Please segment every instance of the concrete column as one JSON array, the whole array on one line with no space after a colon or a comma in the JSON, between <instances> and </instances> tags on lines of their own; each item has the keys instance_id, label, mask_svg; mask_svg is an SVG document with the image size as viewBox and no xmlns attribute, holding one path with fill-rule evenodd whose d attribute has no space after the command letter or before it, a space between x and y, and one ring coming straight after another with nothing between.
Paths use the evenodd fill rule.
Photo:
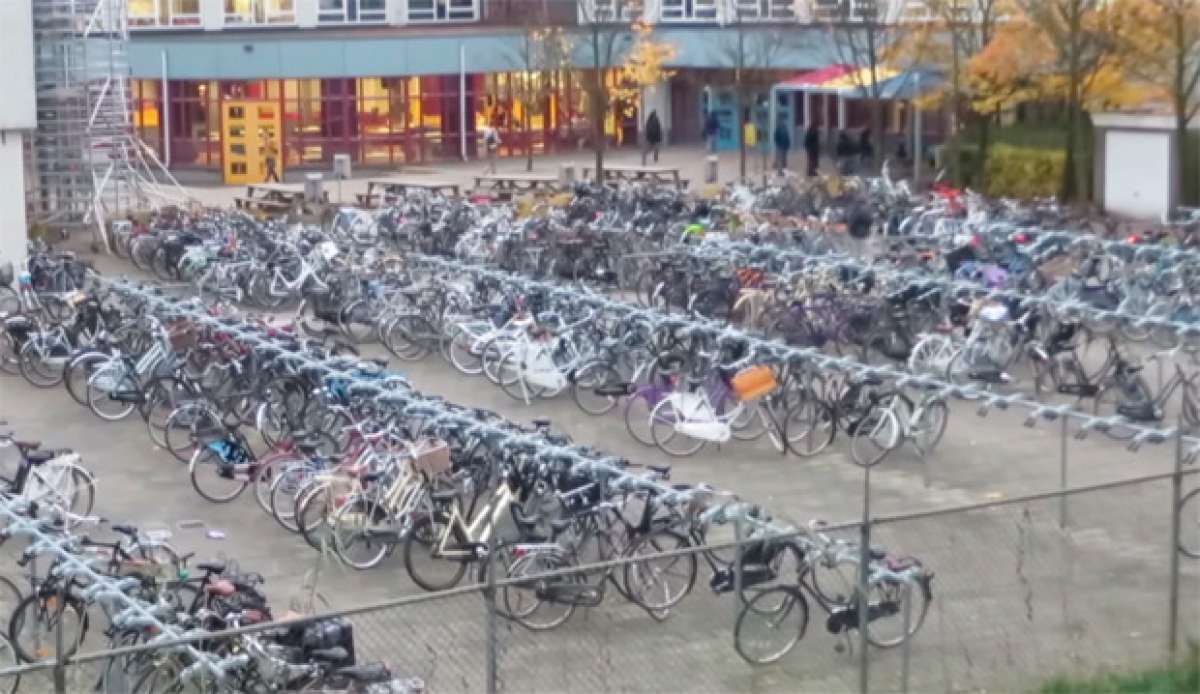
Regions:
<instances>
[{"instance_id":1,"label":"concrete column","mask_svg":"<svg viewBox=\"0 0 1200 694\"><path fill-rule=\"evenodd\" d=\"M837 97L837 105L838 109L837 113L838 121L838 128L841 130L845 130L847 126L847 106L845 97L840 94Z\"/></svg>"},{"instance_id":2,"label":"concrete column","mask_svg":"<svg viewBox=\"0 0 1200 694\"><path fill-rule=\"evenodd\" d=\"M806 128L810 127L817 122L814 116L813 109L814 108L813 103L812 94L805 90L802 94L804 109L804 124Z\"/></svg>"},{"instance_id":3,"label":"concrete column","mask_svg":"<svg viewBox=\"0 0 1200 694\"><path fill-rule=\"evenodd\" d=\"M23 156L23 134L18 131L0 131L0 264L12 262L15 276L24 267L26 250L27 224L25 213L25 170Z\"/></svg>"}]
</instances>

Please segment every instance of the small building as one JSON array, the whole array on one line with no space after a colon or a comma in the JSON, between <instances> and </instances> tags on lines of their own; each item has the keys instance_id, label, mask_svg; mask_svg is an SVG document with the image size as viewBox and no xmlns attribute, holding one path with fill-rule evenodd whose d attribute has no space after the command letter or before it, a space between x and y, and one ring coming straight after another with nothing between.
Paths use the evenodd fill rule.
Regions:
<instances>
[{"instance_id":1,"label":"small building","mask_svg":"<svg viewBox=\"0 0 1200 694\"><path fill-rule=\"evenodd\" d=\"M1200 160L1200 125L1194 123L1187 139L1188 161L1180 161L1174 116L1158 113L1134 113L1117 112L1093 114L1095 156L1093 164L1095 202L1107 213L1123 217L1158 220L1180 205L1196 202L1200 197L1200 182L1197 175L1197 165Z\"/></svg>"}]
</instances>

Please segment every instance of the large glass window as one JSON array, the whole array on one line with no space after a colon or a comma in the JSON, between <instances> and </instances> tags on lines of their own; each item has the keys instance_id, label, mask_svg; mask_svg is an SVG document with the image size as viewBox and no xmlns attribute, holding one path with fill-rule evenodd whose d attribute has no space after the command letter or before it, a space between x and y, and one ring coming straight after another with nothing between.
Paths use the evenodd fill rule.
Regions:
<instances>
[{"instance_id":1,"label":"large glass window","mask_svg":"<svg viewBox=\"0 0 1200 694\"><path fill-rule=\"evenodd\" d=\"M479 16L479 0L408 0L408 19L413 22L462 21L476 21Z\"/></svg>"},{"instance_id":2,"label":"large glass window","mask_svg":"<svg viewBox=\"0 0 1200 694\"><path fill-rule=\"evenodd\" d=\"M319 21L325 23L371 23L382 22L386 20L386 0L319 0L318 8L319 12Z\"/></svg>"},{"instance_id":3,"label":"large glass window","mask_svg":"<svg viewBox=\"0 0 1200 694\"><path fill-rule=\"evenodd\" d=\"M198 26L200 23L200 0L167 0L169 3L170 13L170 24L176 26Z\"/></svg>"},{"instance_id":4,"label":"large glass window","mask_svg":"<svg viewBox=\"0 0 1200 694\"><path fill-rule=\"evenodd\" d=\"M295 22L294 0L225 0L225 21L227 25L262 24L286 24Z\"/></svg>"},{"instance_id":5,"label":"large glass window","mask_svg":"<svg viewBox=\"0 0 1200 694\"><path fill-rule=\"evenodd\" d=\"M129 0L128 7L128 19L131 27L148 26L157 26L166 23L165 8L159 4L159 0Z\"/></svg>"}]
</instances>

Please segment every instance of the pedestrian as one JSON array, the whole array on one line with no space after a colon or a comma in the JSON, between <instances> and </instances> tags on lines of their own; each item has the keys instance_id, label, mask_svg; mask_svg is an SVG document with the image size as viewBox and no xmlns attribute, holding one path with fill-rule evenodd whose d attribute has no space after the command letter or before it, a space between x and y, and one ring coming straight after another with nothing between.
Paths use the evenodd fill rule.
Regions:
<instances>
[{"instance_id":1,"label":"pedestrian","mask_svg":"<svg viewBox=\"0 0 1200 694\"><path fill-rule=\"evenodd\" d=\"M645 123L645 148L642 153L642 161L643 167L647 162L647 155L653 151L653 160L657 165L659 157L659 148L663 138L662 127L656 111L652 109Z\"/></svg>"},{"instance_id":2,"label":"pedestrian","mask_svg":"<svg viewBox=\"0 0 1200 694\"><path fill-rule=\"evenodd\" d=\"M874 151L869 128L864 128L860 133L857 151L860 161L861 168L869 171L873 164L874 155Z\"/></svg>"},{"instance_id":3,"label":"pedestrian","mask_svg":"<svg viewBox=\"0 0 1200 694\"><path fill-rule=\"evenodd\" d=\"M839 174L844 175L850 174L853 168L853 161L856 153L856 149L847 132L843 130L839 130L836 140L835 149L835 158L837 162L837 169Z\"/></svg>"},{"instance_id":4,"label":"pedestrian","mask_svg":"<svg viewBox=\"0 0 1200 694\"><path fill-rule=\"evenodd\" d=\"M804 141L804 145L807 161L806 175L809 177L814 177L818 175L820 151L820 134L816 124L810 124L805 131Z\"/></svg>"},{"instance_id":5,"label":"pedestrian","mask_svg":"<svg viewBox=\"0 0 1200 694\"><path fill-rule=\"evenodd\" d=\"M500 139L499 134L494 126L490 124L484 127L483 140L487 161L487 166L484 173L491 174L496 174L496 159L498 147L500 146Z\"/></svg>"},{"instance_id":6,"label":"pedestrian","mask_svg":"<svg viewBox=\"0 0 1200 694\"><path fill-rule=\"evenodd\" d=\"M703 135L706 141L708 152L713 153L717 152L717 143L720 127L719 121L714 110L710 110L706 115L703 128Z\"/></svg>"},{"instance_id":7,"label":"pedestrian","mask_svg":"<svg viewBox=\"0 0 1200 694\"><path fill-rule=\"evenodd\" d=\"M790 129L787 124L782 119L777 122L774 134L774 143L776 154L776 169L781 172L787 169L787 156L791 146L791 138Z\"/></svg>"},{"instance_id":8,"label":"pedestrian","mask_svg":"<svg viewBox=\"0 0 1200 694\"><path fill-rule=\"evenodd\" d=\"M264 130L263 137L265 141L263 150L264 154L266 173L265 180L280 183L280 178L278 172L278 164L279 150L273 138L271 138Z\"/></svg>"}]
</instances>

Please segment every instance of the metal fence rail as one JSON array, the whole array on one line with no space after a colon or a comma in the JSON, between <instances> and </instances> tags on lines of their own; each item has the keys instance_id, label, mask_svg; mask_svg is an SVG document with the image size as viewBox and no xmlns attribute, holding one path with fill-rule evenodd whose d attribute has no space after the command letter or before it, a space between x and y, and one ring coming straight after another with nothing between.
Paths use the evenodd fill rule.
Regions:
<instances>
[{"instance_id":1,"label":"metal fence rail","mask_svg":"<svg viewBox=\"0 0 1200 694\"><path fill-rule=\"evenodd\" d=\"M493 582L404 598L284 624L345 615L353 624L358 662L385 661L397 675L421 677L429 692L694 691L895 691L1026 690L1058 675L1083 675L1164 663L1187 643L1200 643L1200 562L1176 552L1178 521L1200 522L1200 517L1179 518L1178 493L1200 484L1200 469L1180 469L1140 478L917 513L871 517L868 522L834 525L828 532L916 556L935 569L932 604L917 636L896 649L864 648L858 632L836 637L826 630L827 613L811 601L807 632L793 650L772 666L754 666L741 659L734 648L734 627L742 605L735 596L710 591L705 551L729 557L749 546L735 542L668 553L671 558L698 563L696 586L676 607L656 618L620 597L611 584L608 597L599 607L578 609L562 627L536 632L503 617L504 591L521 582L499 576ZM169 642L117 651L100 650L20 669L22 691L93 691L127 691L133 685L119 676L120 655L171 646ZM581 568L591 573L607 569L619 577L629 560L618 559ZM216 641L270 628L279 623L202 636ZM0 670L0 686L18 673ZM857 576L848 576L845 589L853 592Z\"/></svg>"}]
</instances>

